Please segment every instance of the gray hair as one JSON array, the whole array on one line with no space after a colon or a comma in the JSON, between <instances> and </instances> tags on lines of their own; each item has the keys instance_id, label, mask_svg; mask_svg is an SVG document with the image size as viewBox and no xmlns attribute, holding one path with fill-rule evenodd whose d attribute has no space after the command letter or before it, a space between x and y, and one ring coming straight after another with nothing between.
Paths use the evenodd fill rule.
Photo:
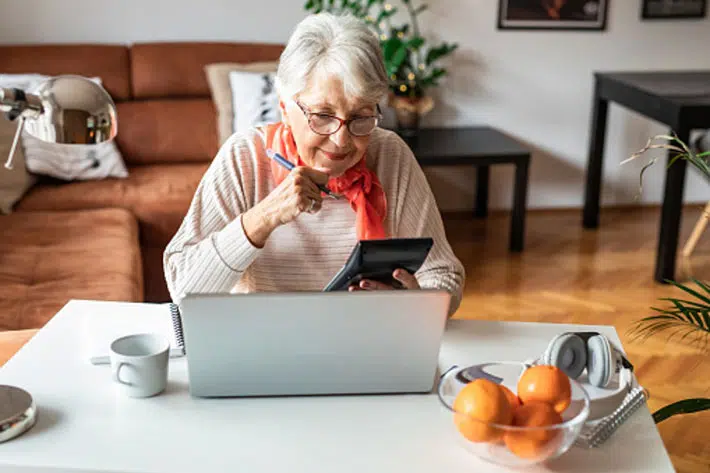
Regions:
<instances>
[{"instance_id":1,"label":"gray hair","mask_svg":"<svg viewBox=\"0 0 710 473\"><path fill-rule=\"evenodd\" d=\"M281 56L275 80L277 91L283 96L292 97L303 91L315 73L322 72L338 77L342 81L346 95L377 104L388 92L388 82L381 49L377 35L362 21L351 15L336 15L329 13L311 14L298 24Z\"/></svg>"}]
</instances>

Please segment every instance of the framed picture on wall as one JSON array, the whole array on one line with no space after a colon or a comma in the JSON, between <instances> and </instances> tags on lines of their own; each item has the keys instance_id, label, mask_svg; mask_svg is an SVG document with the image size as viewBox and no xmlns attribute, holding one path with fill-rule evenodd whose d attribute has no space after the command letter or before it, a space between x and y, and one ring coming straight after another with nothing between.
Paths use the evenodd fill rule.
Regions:
<instances>
[{"instance_id":1,"label":"framed picture on wall","mask_svg":"<svg viewBox=\"0 0 710 473\"><path fill-rule=\"evenodd\" d=\"M598 31L605 30L609 0L499 0L498 29L551 30L583 30Z\"/></svg>"},{"instance_id":2,"label":"framed picture on wall","mask_svg":"<svg viewBox=\"0 0 710 473\"><path fill-rule=\"evenodd\" d=\"M706 16L707 4L707 0L642 0L642 10L641 15L643 19L680 19L703 18Z\"/></svg>"}]
</instances>

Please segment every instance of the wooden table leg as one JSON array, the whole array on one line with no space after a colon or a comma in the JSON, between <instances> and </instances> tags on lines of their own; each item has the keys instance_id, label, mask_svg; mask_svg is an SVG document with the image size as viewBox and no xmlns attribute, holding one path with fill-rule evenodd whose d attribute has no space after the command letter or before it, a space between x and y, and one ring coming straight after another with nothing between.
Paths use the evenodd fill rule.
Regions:
<instances>
[{"instance_id":1,"label":"wooden table leg","mask_svg":"<svg viewBox=\"0 0 710 473\"><path fill-rule=\"evenodd\" d=\"M690 257L695 248L700 237L703 233L707 226L710 218L710 201L706 205L693 230L683 249L682 254L685 258Z\"/></svg>"},{"instance_id":2,"label":"wooden table leg","mask_svg":"<svg viewBox=\"0 0 710 473\"><path fill-rule=\"evenodd\" d=\"M586 173L586 184L584 205L583 212L583 227L588 228L596 228L599 224L600 197L603 166L603 154L605 143L606 130L608 111L608 101L600 97L600 93L598 79L596 79L595 84L593 104L593 112L590 127L590 140L588 154L588 161Z\"/></svg>"},{"instance_id":3,"label":"wooden table leg","mask_svg":"<svg viewBox=\"0 0 710 473\"><path fill-rule=\"evenodd\" d=\"M661 210L660 226L657 249L655 280L662 283L668 280L674 280L676 259L678 247L679 230L682 213L682 207L687 161L678 158L666 171L664 192ZM680 127L677 132L678 139L686 143L689 141L690 129L685 127ZM669 150L668 161L673 155Z\"/></svg>"},{"instance_id":4,"label":"wooden table leg","mask_svg":"<svg viewBox=\"0 0 710 473\"><path fill-rule=\"evenodd\" d=\"M487 216L488 212L489 183L490 179L490 166L487 165L483 166L478 166L476 172L476 199L474 216L478 218L483 218Z\"/></svg>"},{"instance_id":5,"label":"wooden table leg","mask_svg":"<svg viewBox=\"0 0 710 473\"><path fill-rule=\"evenodd\" d=\"M529 156L516 162L515 169L515 179L511 217L510 236L510 251L518 252L522 251L524 247L525 226L527 195L527 190L529 175L529 163L530 157Z\"/></svg>"}]
</instances>

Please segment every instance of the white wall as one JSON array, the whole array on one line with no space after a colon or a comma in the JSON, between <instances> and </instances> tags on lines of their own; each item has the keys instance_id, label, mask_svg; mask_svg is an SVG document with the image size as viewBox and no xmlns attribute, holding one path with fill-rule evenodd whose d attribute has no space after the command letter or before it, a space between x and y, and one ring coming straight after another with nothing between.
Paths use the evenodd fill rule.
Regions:
<instances>
[{"instance_id":1,"label":"white wall","mask_svg":"<svg viewBox=\"0 0 710 473\"><path fill-rule=\"evenodd\" d=\"M704 20L651 22L639 20L640 0L611 0L607 32L503 31L496 30L497 0L429 0L429 11L420 17L426 36L460 43L456 56L450 59L451 76L437 92L438 106L425 120L425 125L492 124L534 148L529 195L529 207L577 207L582 205L592 88L592 72L596 70L695 69L710 68L710 17ZM112 2L81 0L0 0L0 43L105 42L126 43L153 40L219 40L285 42L294 24L305 15L302 0L272 0L268 2L237 0L124 0ZM650 136L667 130L662 126L612 104L608 126L603 199L604 205L634 202L641 162L619 167L619 163L632 152L642 147ZM473 199L475 171L464 168L456 171L430 168L426 170L442 209L468 209ZM491 208L509 208L511 197L512 169L492 168ZM661 196L664 170L661 162L646 173L642 202L658 202ZM686 186L686 201L707 201L710 197L705 183L691 171Z\"/></svg>"}]
</instances>

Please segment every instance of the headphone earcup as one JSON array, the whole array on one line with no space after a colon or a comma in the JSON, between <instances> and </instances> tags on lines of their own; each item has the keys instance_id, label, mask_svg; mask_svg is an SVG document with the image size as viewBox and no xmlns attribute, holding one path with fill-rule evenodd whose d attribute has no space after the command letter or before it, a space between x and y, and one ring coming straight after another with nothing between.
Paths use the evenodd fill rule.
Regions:
<instances>
[{"instance_id":1,"label":"headphone earcup","mask_svg":"<svg viewBox=\"0 0 710 473\"><path fill-rule=\"evenodd\" d=\"M606 387L611 379L613 372L613 356L611 344L605 336L601 335L596 335L588 339L587 346L587 371L589 380L592 385L599 387Z\"/></svg>"},{"instance_id":2,"label":"headphone earcup","mask_svg":"<svg viewBox=\"0 0 710 473\"><path fill-rule=\"evenodd\" d=\"M565 333L555 337L550 343L543 356L543 362L548 365L552 365L559 368L572 378L577 378L583 371L587 363L587 350L584 341L578 336L573 333Z\"/></svg>"}]
</instances>

